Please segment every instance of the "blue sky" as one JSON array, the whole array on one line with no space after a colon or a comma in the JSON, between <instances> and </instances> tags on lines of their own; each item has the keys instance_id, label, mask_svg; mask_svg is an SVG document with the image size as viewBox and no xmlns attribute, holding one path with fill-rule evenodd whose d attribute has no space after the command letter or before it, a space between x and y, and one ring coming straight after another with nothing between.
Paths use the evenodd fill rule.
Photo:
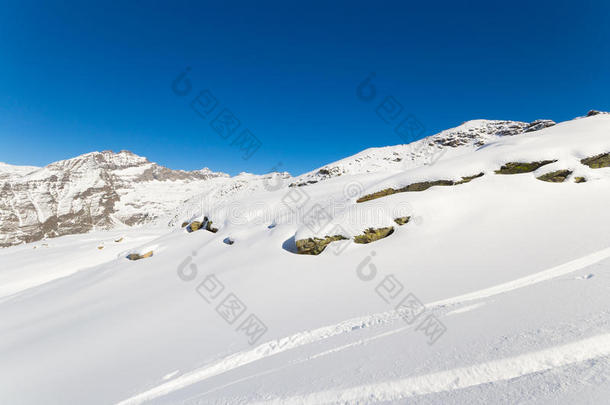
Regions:
<instances>
[{"instance_id":1,"label":"blue sky","mask_svg":"<svg viewBox=\"0 0 610 405\"><path fill-rule=\"evenodd\" d=\"M610 23L610 2L466 2L218 2L128 2L111 5L106 2L45 2L16 1L0 2L0 161L15 164L42 165L95 150L130 150L171 168L192 170L205 167L234 174L244 171L263 173L277 168L299 174L370 147L405 143L374 111L386 96L392 96L403 106L403 114L417 117L427 136L474 118L529 120L545 118L561 121L585 114L591 108L610 110ZM227 107L241 123L234 134L225 140L209 125L217 113ZM207 88L219 104L206 120L189 107L193 98ZM247 128L262 144L247 161L234 141ZM356 96L356 87L373 71L377 98L367 103ZM184 97L172 92L172 81L188 66L192 91Z\"/></svg>"}]
</instances>

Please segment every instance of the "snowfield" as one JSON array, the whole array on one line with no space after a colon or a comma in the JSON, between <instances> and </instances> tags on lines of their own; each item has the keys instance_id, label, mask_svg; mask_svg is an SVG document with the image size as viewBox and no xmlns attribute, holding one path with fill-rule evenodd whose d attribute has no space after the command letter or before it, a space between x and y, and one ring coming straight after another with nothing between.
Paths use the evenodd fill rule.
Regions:
<instances>
[{"instance_id":1,"label":"snowfield","mask_svg":"<svg viewBox=\"0 0 610 405\"><path fill-rule=\"evenodd\" d=\"M414 167L404 162L368 169L363 161L335 176L315 176L315 171L298 179L315 181L307 185L288 187L296 179L278 174L273 178L243 174L231 180L234 188L226 189L226 179L211 179L202 194L191 198L157 224L66 236L0 249L0 404L451 404L604 404L610 396L610 168L590 168L580 160L610 152L610 115L602 114L568 121L530 133L494 138L480 147L471 145L444 155L437 163ZM482 173L467 183L393 194L359 203L361 197L387 189L440 180L456 181ZM296 241L339 234L348 238L330 243L320 255L297 255ZM495 174L506 163L553 161L529 173ZM393 226L394 233L366 245L352 241L366 229ZM219 232L188 231L180 225L208 218ZM561 169L572 172L563 183L544 182L536 178ZM131 262L126 255L153 251L152 257ZM395 218L410 216L408 223L398 226ZM375 161L375 151L361 152Z\"/></svg>"}]
</instances>

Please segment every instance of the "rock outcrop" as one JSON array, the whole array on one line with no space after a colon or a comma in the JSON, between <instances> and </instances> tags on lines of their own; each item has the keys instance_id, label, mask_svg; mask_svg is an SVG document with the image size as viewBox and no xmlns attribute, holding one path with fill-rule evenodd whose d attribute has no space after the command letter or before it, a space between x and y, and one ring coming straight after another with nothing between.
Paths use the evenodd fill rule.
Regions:
<instances>
[{"instance_id":1,"label":"rock outcrop","mask_svg":"<svg viewBox=\"0 0 610 405\"><path fill-rule=\"evenodd\" d=\"M185 228L185 226L188 233L193 232L202 229L204 229L210 232L215 233L219 230L211 224L213 224L213 222L206 217L203 220L203 222L199 221L194 221L190 223L184 222L182 227ZM186 224L188 225L183 225Z\"/></svg>"},{"instance_id":2,"label":"rock outcrop","mask_svg":"<svg viewBox=\"0 0 610 405\"><path fill-rule=\"evenodd\" d=\"M587 113L587 117L593 116L601 114L610 114L607 112L605 112L597 110L591 110Z\"/></svg>"},{"instance_id":3,"label":"rock outcrop","mask_svg":"<svg viewBox=\"0 0 610 405\"><path fill-rule=\"evenodd\" d=\"M606 153L598 155L589 158L581 159L581 163L590 167L590 168L597 169L601 168L610 167L610 153Z\"/></svg>"},{"instance_id":4,"label":"rock outcrop","mask_svg":"<svg viewBox=\"0 0 610 405\"><path fill-rule=\"evenodd\" d=\"M400 226L401 226L409 222L410 220L410 216L407 216L403 217L395 218L394 221L396 223Z\"/></svg>"},{"instance_id":5,"label":"rock outcrop","mask_svg":"<svg viewBox=\"0 0 610 405\"><path fill-rule=\"evenodd\" d=\"M556 160L543 160L545 161L527 162L510 162L503 165L500 169L495 171L496 174L510 175L511 174L519 174L532 172L543 166L556 162Z\"/></svg>"},{"instance_id":6,"label":"rock outcrop","mask_svg":"<svg viewBox=\"0 0 610 405\"><path fill-rule=\"evenodd\" d=\"M340 240L344 240L349 239L344 236L340 235L336 235L332 236L327 236L323 238L310 238L298 240L297 239L296 244L297 254L312 255L317 255L324 251L327 246L332 242Z\"/></svg>"},{"instance_id":7,"label":"rock outcrop","mask_svg":"<svg viewBox=\"0 0 610 405\"><path fill-rule=\"evenodd\" d=\"M153 251L148 251L148 252L140 254L138 253L132 253L126 256L127 259L132 261L139 260L146 258L152 257L153 255Z\"/></svg>"},{"instance_id":8,"label":"rock outcrop","mask_svg":"<svg viewBox=\"0 0 610 405\"><path fill-rule=\"evenodd\" d=\"M367 244L387 237L394 232L394 227L385 227L383 228L369 228L365 230L363 234L354 236L354 242L360 244Z\"/></svg>"},{"instance_id":9,"label":"rock outcrop","mask_svg":"<svg viewBox=\"0 0 610 405\"><path fill-rule=\"evenodd\" d=\"M458 181L448 180L438 180L422 182L413 183L401 188L396 189L392 188L387 188L377 192L360 197L357 201L357 203L361 203L397 193L408 192L417 192L424 191L432 187L439 186L451 186L464 184L469 182L484 175L482 171L481 173L474 175L462 177L462 180Z\"/></svg>"},{"instance_id":10,"label":"rock outcrop","mask_svg":"<svg viewBox=\"0 0 610 405\"><path fill-rule=\"evenodd\" d=\"M548 182L559 183L564 182L573 172L569 170L557 170L559 171L554 171L546 174L536 178L539 180Z\"/></svg>"}]
</instances>

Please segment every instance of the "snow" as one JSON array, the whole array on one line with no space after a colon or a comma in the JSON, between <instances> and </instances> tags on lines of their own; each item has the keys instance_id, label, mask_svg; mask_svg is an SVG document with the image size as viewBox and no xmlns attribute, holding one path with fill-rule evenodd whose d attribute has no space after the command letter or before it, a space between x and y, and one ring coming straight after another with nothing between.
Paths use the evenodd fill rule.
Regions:
<instances>
[{"instance_id":1,"label":"snow","mask_svg":"<svg viewBox=\"0 0 610 405\"><path fill-rule=\"evenodd\" d=\"M209 180L170 215L172 229L163 224L61 237L0 250L0 403L203 404L534 403L604 403L610 393L610 215L610 169L591 169L579 163L582 158L610 151L610 115L595 115L517 136L495 138L481 147L469 145L431 165L411 168L360 169L302 187L287 187L294 179L285 178L280 187L269 187L270 178L247 175ZM295 238L327 235L336 225L352 236L371 226L395 226L394 234L368 245L334 241L320 256L297 256L291 247ZM485 175L466 184L392 195L356 204L359 195L427 180L456 179L481 172ZM493 171L509 161L537 161L548 159L559 160L532 173L499 176ZM545 183L535 177L558 169L572 169L589 180L585 183ZM404 319L394 308L409 292L426 306L418 320ZM216 309L232 293L246 306L242 315L229 324ZM180 225L183 221L208 216L220 231L187 233ZM253 343L239 325L253 313L268 329ZM303 222L315 204L329 214L328 224L313 230ZM420 322L433 314L447 330L433 342ZM404 287L395 298L385 295L379 284L392 276ZM225 286L217 297L206 296L203 288L213 280ZM126 254L154 250L154 256L136 261L125 260ZM418 219L399 227L392 220L401 213ZM291 191L304 198L297 207L285 198ZM221 242L227 237L236 241L231 245Z\"/></svg>"},{"instance_id":2,"label":"snow","mask_svg":"<svg viewBox=\"0 0 610 405\"><path fill-rule=\"evenodd\" d=\"M28 174L32 172L40 169L39 167L29 166L21 166L11 165L6 163L0 162L0 178L11 176L22 176Z\"/></svg>"},{"instance_id":3,"label":"snow","mask_svg":"<svg viewBox=\"0 0 610 405\"><path fill-rule=\"evenodd\" d=\"M3 267L0 273L0 302L6 297L61 278L69 276L83 269L111 261L118 257L123 257L128 249L140 246L144 241L156 239L163 230L143 230L119 229L107 232L93 232L83 235L73 235L17 246L10 249L0 249L0 263L7 261L6 257L10 257L11 263L10 267ZM56 261L62 264L51 268L48 261ZM104 249L96 249L101 245Z\"/></svg>"}]
</instances>

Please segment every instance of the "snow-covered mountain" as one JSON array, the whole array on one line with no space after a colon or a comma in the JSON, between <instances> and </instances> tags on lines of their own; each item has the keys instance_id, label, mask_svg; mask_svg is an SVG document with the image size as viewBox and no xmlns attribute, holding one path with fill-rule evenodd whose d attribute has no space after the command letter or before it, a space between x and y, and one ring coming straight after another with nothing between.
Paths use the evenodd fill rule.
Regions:
<instances>
[{"instance_id":1,"label":"snow-covered mountain","mask_svg":"<svg viewBox=\"0 0 610 405\"><path fill-rule=\"evenodd\" d=\"M213 198L194 196L169 214L175 226L168 228L167 223L66 236L0 249L0 403L13 404L327 404L575 404L605 404L610 396L610 214L610 114L596 114L516 136L498 136L450 157L448 153L435 163L402 170L385 169L346 173L303 187L290 187L287 175L260 177L246 174L201 180Z\"/></svg>"},{"instance_id":2,"label":"snow-covered mountain","mask_svg":"<svg viewBox=\"0 0 610 405\"><path fill-rule=\"evenodd\" d=\"M43 168L15 166L0 163L0 247L34 241L49 237L87 232L93 229L107 229L118 226L143 224L164 215L177 205L200 191L200 186L210 179L229 177L225 174L212 172L208 168L189 172L169 169L151 162L126 150L116 153L105 151L88 153L78 157L53 163Z\"/></svg>"},{"instance_id":3,"label":"snow-covered mountain","mask_svg":"<svg viewBox=\"0 0 610 405\"><path fill-rule=\"evenodd\" d=\"M396 171L400 171L429 164L441 158L446 158L469 152L475 148L503 137L521 134L554 125L551 120L540 120L530 123L507 121L475 120L407 145L368 149L355 155L291 179L288 173L279 173L260 176L244 173L234 177L204 169L190 172L168 169L127 151L116 153L109 151L89 153L75 158L53 163L43 168L8 165L0 162L0 248L62 235L82 233L95 229L109 229L114 227L139 225L169 218L170 223L174 224L178 213L184 214L184 202L188 200L191 208L203 199L213 199L217 204L244 193L282 188L289 185L308 185L340 175Z\"/></svg>"},{"instance_id":4,"label":"snow-covered mountain","mask_svg":"<svg viewBox=\"0 0 610 405\"><path fill-rule=\"evenodd\" d=\"M410 169L347 173L303 187L269 186L271 179L247 175L201 179L222 205L207 201L194 208L196 195L175 212L177 226L168 229L167 224L70 235L0 250L0 402L10 404L178 404L321 404L606 403L610 392L610 230L606 225L610 220L610 115L598 114L515 136L500 136L455 156ZM149 163L125 153L106 169L139 180ZM94 154L93 162L61 163L58 168L100 166ZM24 175L31 183L41 171ZM345 191L358 184L357 196Z\"/></svg>"}]
</instances>

